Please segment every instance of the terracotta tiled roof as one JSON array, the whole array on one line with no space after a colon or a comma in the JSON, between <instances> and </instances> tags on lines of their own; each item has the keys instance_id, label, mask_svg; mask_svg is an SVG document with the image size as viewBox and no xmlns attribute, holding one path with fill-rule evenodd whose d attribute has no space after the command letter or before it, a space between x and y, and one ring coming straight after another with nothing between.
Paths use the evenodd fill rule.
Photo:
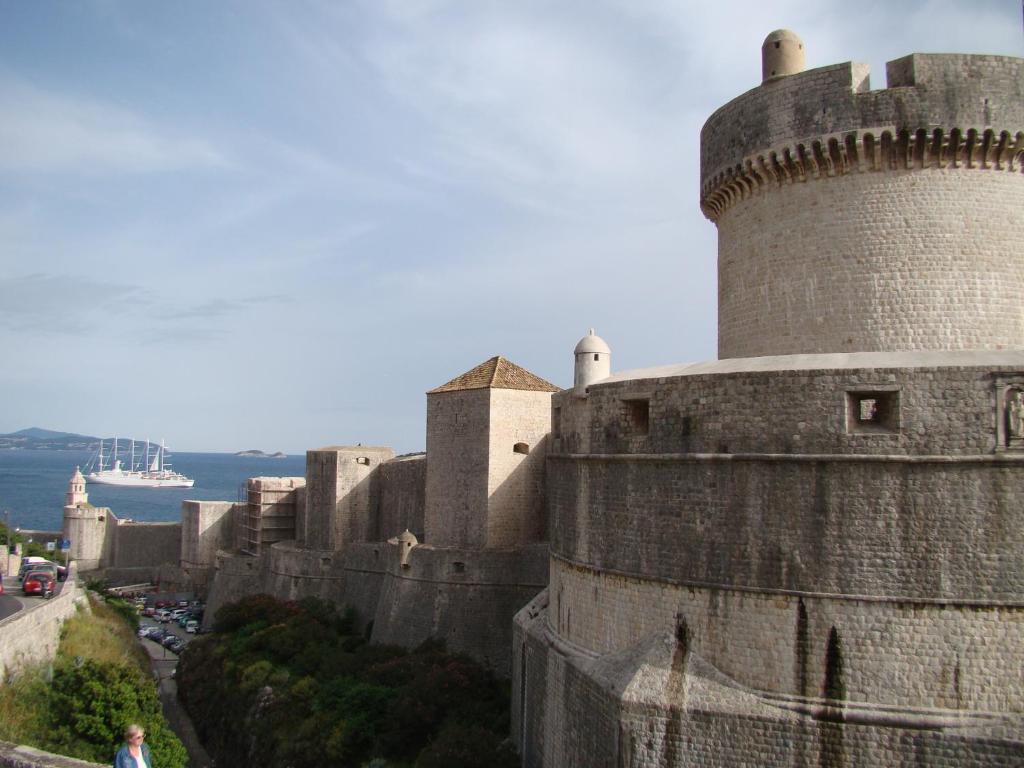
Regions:
<instances>
[{"instance_id":1,"label":"terracotta tiled roof","mask_svg":"<svg viewBox=\"0 0 1024 768\"><path fill-rule=\"evenodd\" d=\"M490 359L443 385L431 390L426 394L466 390L493 388L534 391L559 392L559 388L500 356L496 356Z\"/></svg>"}]
</instances>

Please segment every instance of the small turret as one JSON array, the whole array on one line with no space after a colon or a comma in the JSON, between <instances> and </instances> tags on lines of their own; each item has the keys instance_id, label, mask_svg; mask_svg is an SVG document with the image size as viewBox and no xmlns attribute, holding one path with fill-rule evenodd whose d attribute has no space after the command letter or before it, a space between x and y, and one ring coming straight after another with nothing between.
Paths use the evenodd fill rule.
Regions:
<instances>
[{"instance_id":1,"label":"small turret","mask_svg":"<svg viewBox=\"0 0 1024 768\"><path fill-rule=\"evenodd\" d=\"M68 490L66 494L65 506L75 507L88 503L88 495L86 491L86 481L80 470L80 467L76 466L75 472L69 482Z\"/></svg>"},{"instance_id":2,"label":"small turret","mask_svg":"<svg viewBox=\"0 0 1024 768\"><path fill-rule=\"evenodd\" d=\"M592 327L588 334L581 339L575 348L574 393L577 397L585 397L591 384L606 378L610 375L610 348L602 338L596 335Z\"/></svg>"},{"instance_id":3,"label":"small turret","mask_svg":"<svg viewBox=\"0 0 1024 768\"><path fill-rule=\"evenodd\" d=\"M775 78L802 72L806 66L804 46L802 41L793 31L786 29L780 29L772 32L768 35L762 45L762 77L763 83Z\"/></svg>"}]
</instances>

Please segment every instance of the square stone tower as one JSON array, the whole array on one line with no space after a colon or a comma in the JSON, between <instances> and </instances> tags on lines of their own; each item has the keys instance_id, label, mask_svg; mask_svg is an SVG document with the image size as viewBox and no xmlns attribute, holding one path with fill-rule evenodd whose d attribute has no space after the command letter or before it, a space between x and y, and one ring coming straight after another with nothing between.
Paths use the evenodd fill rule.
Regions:
<instances>
[{"instance_id":1,"label":"square stone tower","mask_svg":"<svg viewBox=\"0 0 1024 768\"><path fill-rule=\"evenodd\" d=\"M543 540L545 533L543 506L544 461L550 427L550 397L560 389L499 355L428 393L426 506L424 523L426 544L438 547L512 547Z\"/></svg>"},{"instance_id":2,"label":"square stone tower","mask_svg":"<svg viewBox=\"0 0 1024 768\"><path fill-rule=\"evenodd\" d=\"M338 550L349 543L379 539L377 506L380 498L375 486L378 466L394 457L394 452L389 447L358 446L332 446L306 452L306 499L305 508L296 512L296 537L302 546L313 549Z\"/></svg>"}]
</instances>

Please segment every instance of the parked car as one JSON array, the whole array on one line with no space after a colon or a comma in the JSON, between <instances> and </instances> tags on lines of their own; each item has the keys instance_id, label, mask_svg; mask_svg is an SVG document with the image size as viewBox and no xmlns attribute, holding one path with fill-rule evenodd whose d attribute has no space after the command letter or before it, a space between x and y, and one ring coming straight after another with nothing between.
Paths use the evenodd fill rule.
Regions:
<instances>
[{"instance_id":1,"label":"parked car","mask_svg":"<svg viewBox=\"0 0 1024 768\"><path fill-rule=\"evenodd\" d=\"M22 583L22 587L24 595L38 595L49 598L54 592L56 585L56 580L48 571L31 571L25 574Z\"/></svg>"},{"instance_id":2,"label":"parked car","mask_svg":"<svg viewBox=\"0 0 1024 768\"><path fill-rule=\"evenodd\" d=\"M169 647L178 640L177 636L172 634L168 634L159 642L165 647Z\"/></svg>"},{"instance_id":3,"label":"parked car","mask_svg":"<svg viewBox=\"0 0 1024 768\"><path fill-rule=\"evenodd\" d=\"M186 623L185 627L185 631L190 634L197 634L199 627L199 623L196 619L191 619Z\"/></svg>"},{"instance_id":4,"label":"parked car","mask_svg":"<svg viewBox=\"0 0 1024 768\"><path fill-rule=\"evenodd\" d=\"M22 559L18 575L19 581L23 579L27 572L34 570L34 566L48 562L45 558L34 556L27 556Z\"/></svg>"},{"instance_id":5,"label":"parked car","mask_svg":"<svg viewBox=\"0 0 1024 768\"><path fill-rule=\"evenodd\" d=\"M164 629L157 627L151 629L148 635L148 639L153 641L159 643L166 637L168 633Z\"/></svg>"}]
</instances>

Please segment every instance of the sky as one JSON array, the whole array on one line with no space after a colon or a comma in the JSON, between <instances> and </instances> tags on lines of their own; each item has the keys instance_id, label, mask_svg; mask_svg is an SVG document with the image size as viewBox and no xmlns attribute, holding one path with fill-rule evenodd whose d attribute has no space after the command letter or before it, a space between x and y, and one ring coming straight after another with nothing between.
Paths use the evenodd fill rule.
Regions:
<instances>
[{"instance_id":1,"label":"sky","mask_svg":"<svg viewBox=\"0 0 1024 768\"><path fill-rule=\"evenodd\" d=\"M849 2L694 3L677 0L331 0L326 2L237 0L23 2L0 0L0 360L0 434L33 426L93 435L164 439L176 451L282 450L292 454L331 444L389 445L400 453L424 449L426 391L499 354L561 387L572 386L573 347L591 326L611 345L613 370L716 358L716 232L698 208L698 139L701 125L716 108L760 83L760 42L775 28L793 28L805 42L808 68L856 59L871 64L873 88L885 87L884 62L912 52L970 52L1024 56L1019 0L979 2Z\"/></svg>"}]
</instances>

